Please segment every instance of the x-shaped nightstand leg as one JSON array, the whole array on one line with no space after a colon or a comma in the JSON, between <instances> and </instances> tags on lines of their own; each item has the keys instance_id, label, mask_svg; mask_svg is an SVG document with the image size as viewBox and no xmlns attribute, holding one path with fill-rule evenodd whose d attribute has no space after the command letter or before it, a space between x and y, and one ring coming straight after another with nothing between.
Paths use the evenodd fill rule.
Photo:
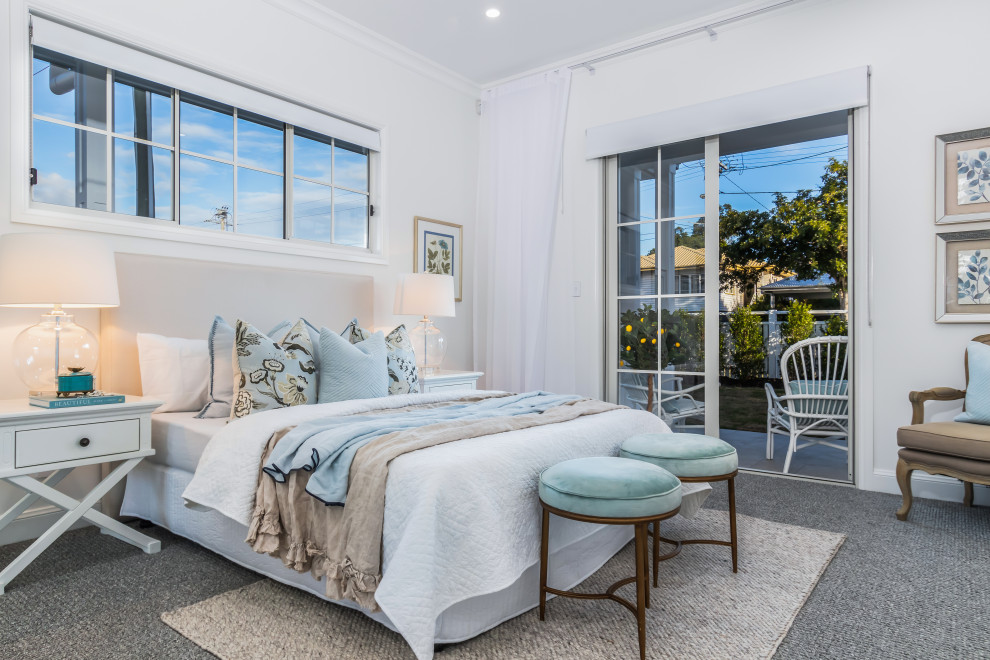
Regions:
<instances>
[{"instance_id":1,"label":"x-shaped nightstand leg","mask_svg":"<svg viewBox=\"0 0 990 660\"><path fill-rule=\"evenodd\" d=\"M160 541L146 536L112 518L91 509L140 462L142 458L134 458L123 462L81 500L76 500L56 490L51 486L63 478L70 470L61 470L42 482L30 476L9 477L5 480L30 493L0 518L0 529L10 522L12 513L17 512L14 518L38 499L43 499L65 510L65 514L0 573L0 594L4 594L4 588L36 558L77 521L82 518L98 526L106 533L140 548L151 555L160 551Z\"/></svg>"},{"instance_id":2,"label":"x-shaped nightstand leg","mask_svg":"<svg viewBox=\"0 0 990 660\"><path fill-rule=\"evenodd\" d=\"M25 511L33 505L41 496L30 492L26 495L0 517L0 531L19 517ZM50 473L41 483L53 487L57 485L60 481L72 471L72 468L67 468Z\"/></svg>"}]
</instances>

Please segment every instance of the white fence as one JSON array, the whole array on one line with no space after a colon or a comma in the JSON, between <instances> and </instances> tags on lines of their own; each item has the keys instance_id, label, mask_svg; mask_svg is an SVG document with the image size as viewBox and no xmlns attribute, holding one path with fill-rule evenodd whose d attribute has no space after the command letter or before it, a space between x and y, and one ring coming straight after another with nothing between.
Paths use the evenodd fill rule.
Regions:
<instances>
[{"instance_id":1,"label":"white fence","mask_svg":"<svg viewBox=\"0 0 990 660\"><path fill-rule=\"evenodd\" d=\"M766 378L776 379L781 377L780 368L780 357L785 349L782 334L783 317L787 315L787 311L779 310L773 310L768 312L762 311L752 312L756 315L769 317L761 323L762 334L767 356L764 364ZM720 325L720 330L724 338L727 355L727 362L731 365L731 354L732 338L728 323L723 321ZM811 336L816 337L824 335L827 322L827 320L815 320ZM814 316L821 316L828 317L839 314L847 314L846 310L813 310L809 312Z\"/></svg>"}]
</instances>

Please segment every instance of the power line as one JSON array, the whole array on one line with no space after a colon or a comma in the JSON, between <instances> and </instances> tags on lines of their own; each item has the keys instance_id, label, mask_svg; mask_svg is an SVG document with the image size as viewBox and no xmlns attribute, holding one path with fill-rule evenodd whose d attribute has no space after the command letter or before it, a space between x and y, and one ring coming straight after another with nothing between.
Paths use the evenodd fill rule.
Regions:
<instances>
[{"instance_id":1,"label":"power line","mask_svg":"<svg viewBox=\"0 0 990 660\"><path fill-rule=\"evenodd\" d=\"M730 183L752 199L766 210L769 211L770 209L759 200L736 183L730 179L729 179L727 175L721 175L724 176L724 180Z\"/></svg>"}]
</instances>

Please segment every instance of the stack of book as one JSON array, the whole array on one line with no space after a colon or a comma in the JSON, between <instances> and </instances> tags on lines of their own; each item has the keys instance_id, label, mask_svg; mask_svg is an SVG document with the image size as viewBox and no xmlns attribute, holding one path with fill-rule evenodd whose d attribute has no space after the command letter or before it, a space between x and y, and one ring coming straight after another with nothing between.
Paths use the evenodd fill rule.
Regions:
<instances>
[{"instance_id":1,"label":"stack of book","mask_svg":"<svg viewBox=\"0 0 990 660\"><path fill-rule=\"evenodd\" d=\"M106 393L98 391L88 393L73 394L60 397L54 394L48 395L33 395L29 397L29 403L33 406L52 409L123 403L125 399L124 395Z\"/></svg>"}]
</instances>

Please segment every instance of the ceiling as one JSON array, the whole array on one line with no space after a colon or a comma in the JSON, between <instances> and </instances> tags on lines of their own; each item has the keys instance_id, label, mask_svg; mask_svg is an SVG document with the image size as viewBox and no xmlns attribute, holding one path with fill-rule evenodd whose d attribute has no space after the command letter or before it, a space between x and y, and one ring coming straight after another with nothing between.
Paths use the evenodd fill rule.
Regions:
<instances>
[{"instance_id":1,"label":"ceiling","mask_svg":"<svg viewBox=\"0 0 990 660\"><path fill-rule=\"evenodd\" d=\"M479 85L483 85L636 37L698 19L746 4L743 0L428 0L316 0L323 6L455 72ZM484 11L493 7L502 11L498 19L487 18Z\"/></svg>"}]
</instances>

